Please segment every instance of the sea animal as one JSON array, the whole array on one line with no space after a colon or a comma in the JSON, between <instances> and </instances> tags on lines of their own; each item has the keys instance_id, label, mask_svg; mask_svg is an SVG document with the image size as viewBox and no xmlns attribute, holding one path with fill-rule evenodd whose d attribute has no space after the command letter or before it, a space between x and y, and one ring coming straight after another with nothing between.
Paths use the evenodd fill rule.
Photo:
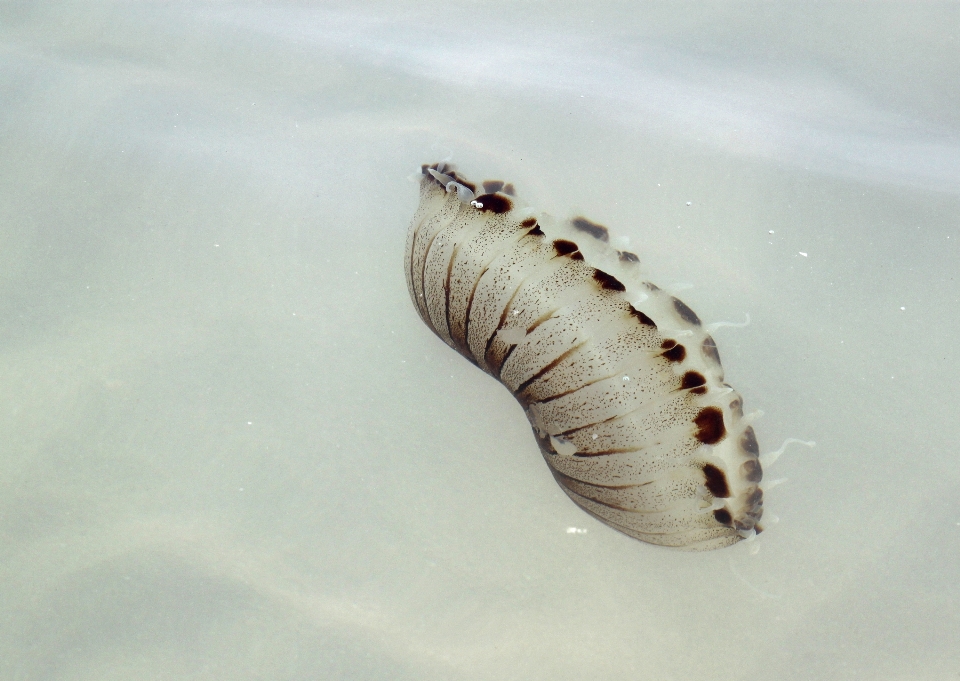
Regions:
<instances>
[{"instance_id":1,"label":"sea animal","mask_svg":"<svg viewBox=\"0 0 960 681\"><path fill-rule=\"evenodd\" d=\"M521 208L512 185L499 181L472 184L447 163L435 163L421 167L419 204L406 241L405 272L410 296L423 322L448 345L507 387L524 409L544 459L564 492L580 507L609 526L645 542L688 550L707 550L727 546L760 532L763 507L762 476L756 433L743 414L741 396L724 381L717 345L696 314L682 301L641 277L639 256L610 246L609 229L582 216L562 221Z\"/></svg>"}]
</instances>

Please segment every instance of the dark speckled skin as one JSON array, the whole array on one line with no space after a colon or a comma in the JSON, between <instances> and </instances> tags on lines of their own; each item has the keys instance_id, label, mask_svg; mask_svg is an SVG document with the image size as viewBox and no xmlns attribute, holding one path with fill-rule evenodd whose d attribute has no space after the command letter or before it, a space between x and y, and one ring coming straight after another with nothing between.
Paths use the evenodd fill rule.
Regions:
<instances>
[{"instance_id":1,"label":"dark speckled skin","mask_svg":"<svg viewBox=\"0 0 960 681\"><path fill-rule=\"evenodd\" d=\"M408 235L405 269L410 296L422 320L442 340L506 386L524 408L544 458L564 491L584 510L614 528L646 542L688 550L708 550L730 545L758 531L763 504L759 483L762 477L755 432L742 418L742 398L725 383L716 345L690 307L639 276L638 256L610 248L608 228L581 217L561 222L518 209L512 186L499 181L471 184L446 163L422 168L421 201Z\"/></svg>"}]
</instances>

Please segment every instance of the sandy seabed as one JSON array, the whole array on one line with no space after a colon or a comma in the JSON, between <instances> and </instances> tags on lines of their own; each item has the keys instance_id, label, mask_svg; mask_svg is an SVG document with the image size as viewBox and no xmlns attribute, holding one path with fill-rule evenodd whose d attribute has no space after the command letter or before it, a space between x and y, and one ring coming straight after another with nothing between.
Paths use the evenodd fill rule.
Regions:
<instances>
[{"instance_id":1,"label":"sandy seabed","mask_svg":"<svg viewBox=\"0 0 960 681\"><path fill-rule=\"evenodd\" d=\"M217 3L7 3L0 8L0 671L2 679L481 679L526 681L576 679L946 679L960 675L960 517L958 309L960 302L960 92L957 5L734 5L659 3ZM469 177L511 180L526 201L559 216L582 212L629 242L652 281L681 294L705 322L752 320L748 327L715 332L728 381L743 395L765 453L789 438L816 441L816 447L791 446L765 475L767 531L756 541L701 555L671 552L628 539L587 516L565 497L544 465L521 409L503 388L448 349L423 326L408 300L401 257L420 164L451 157Z\"/></svg>"}]
</instances>

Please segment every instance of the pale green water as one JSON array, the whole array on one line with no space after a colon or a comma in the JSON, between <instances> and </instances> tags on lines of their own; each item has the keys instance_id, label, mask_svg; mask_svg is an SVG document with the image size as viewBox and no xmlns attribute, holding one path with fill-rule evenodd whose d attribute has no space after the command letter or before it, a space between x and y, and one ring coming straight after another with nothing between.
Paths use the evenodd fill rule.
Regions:
<instances>
[{"instance_id":1,"label":"pale green water","mask_svg":"<svg viewBox=\"0 0 960 681\"><path fill-rule=\"evenodd\" d=\"M955 6L892 5L464 4L422 3L345 6L201 4L2 5L0 23L0 679L945 679L960 676L960 538L957 314L960 228L960 13ZM658 285L694 284L682 296L706 322L752 318L750 327L716 332L728 380L763 417L756 426L762 449L773 450L788 436L818 441L816 449L790 448L765 479L789 478L766 494L768 514L781 518L756 544L695 556L659 550L614 533L576 509L551 480L521 411L505 391L429 335L408 302L400 253L417 197L407 175L450 152L467 176L512 179L527 200L558 215L577 209L628 237Z\"/></svg>"}]
</instances>

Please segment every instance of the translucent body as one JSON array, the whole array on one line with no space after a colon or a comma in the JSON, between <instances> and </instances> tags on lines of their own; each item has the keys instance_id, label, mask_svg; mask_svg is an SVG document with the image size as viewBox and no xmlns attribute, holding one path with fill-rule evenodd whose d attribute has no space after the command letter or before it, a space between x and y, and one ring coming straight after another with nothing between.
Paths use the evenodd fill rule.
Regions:
<instances>
[{"instance_id":1,"label":"translucent body","mask_svg":"<svg viewBox=\"0 0 960 681\"><path fill-rule=\"evenodd\" d=\"M452 166L436 164L422 168L421 201L408 233L405 268L410 295L423 321L446 343L505 385L524 408L544 457L559 484L576 504L608 525L644 542L690 550L706 550L730 545L761 530L762 494L758 484L762 476L754 430L743 421L741 397L725 382L716 345L692 310L676 298L640 278L638 256L609 248L606 228L583 218L561 221L532 217L516 208L511 186L496 181L477 186L458 176Z\"/></svg>"}]
</instances>

